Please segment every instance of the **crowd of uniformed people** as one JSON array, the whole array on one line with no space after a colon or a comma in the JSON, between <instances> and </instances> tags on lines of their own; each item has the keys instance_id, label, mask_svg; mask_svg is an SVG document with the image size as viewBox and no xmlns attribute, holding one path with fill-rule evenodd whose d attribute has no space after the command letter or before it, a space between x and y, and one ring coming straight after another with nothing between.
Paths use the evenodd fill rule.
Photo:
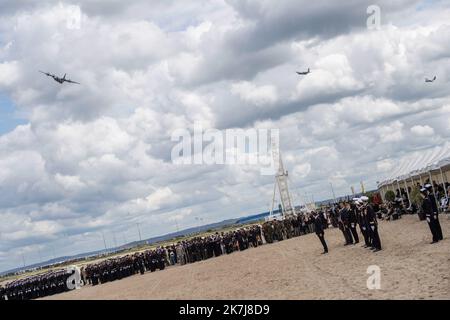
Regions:
<instances>
[{"instance_id":1,"label":"crowd of uniformed people","mask_svg":"<svg viewBox=\"0 0 450 320\"><path fill-rule=\"evenodd\" d=\"M167 266L188 264L256 247L266 243L271 243L314 232L314 222L313 213L287 216L284 220L274 220L265 222L260 225L253 225L226 232L217 232L208 236L196 237L166 246L122 256L110 258L102 261L81 266L81 276L84 284L94 286L121 279L137 274L159 270L164 270ZM1 299L34 299L67 291L66 282L68 275L65 270L51 272L11 282L4 287L0 287L1 293ZM325 217L321 211L324 222Z\"/></svg>"},{"instance_id":2,"label":"crowd of uniformed people","mask_svg":"<svg viewBox=\"0 0 450 320\"><path fill-rule=\"evenodd\" d=\"M67 280L71 274L64 270L58 270L54 271L50 271L42 274L36 275L21 279L15 280L7 284L3 287L0 286L0 300L26 300L35 299L68 291Z\"/></svg>"},{"instance_id":3,"label":"crowd of uniformed people","mask_svg":"<svg viewBox=\"0 0 450 320\"><path fill-rule=\"evenodd\" d=\"M168 266L188 264L256 247L266 243L271 243L315 232L324 247L324 254L328 253L328 247L325 240L324 231L329 227L339 228L342 233L345 246L360 243L360 234L364 242L364 247L377 252L382 249L380 237L378 233L378 219L390 220L393 216L394 209L398 206L400 202L382 204L378 194L370 202L368 197L364 196L326 206L319 209L286 216L282 219L277 219L227 232L216 233L206 236L199 236L169 245L127 255L108 259L95 263L88 264L81 267L81 276L84 284L93 286L125 278L137 274L143 274L148 271L164 270ZM33 299L63 292L68 290L66 283L68 275L64 269L13 281L0 288L0 299L19 300ZM420 188L423 197L422 206L418 210L424 214L432 232L433 244L443 239L438 217L437 202L432 191L432 186L428 184ZM406 208L402 206L396 211L401 217L401 212L406 212Z\"/></svg>"},{"instance_id":4,"label":"crowd of uniformed people","mask_svg":"<svg viewBox=\"0 0 450 320\"><path fill-rule=\"evenodd\" d=\"M81 276L84 284L93 286L125 278L137 274L159 270L164 270L167 266L188 264L259 246L266 243L271 243L315 232L323 231L330 225L339 227L343 231L347 244L353 241L349 239L354 233L352 226L357 223L361 224L361 220L354 220L356 212L352 207L348 211L348 202L342 202L340 209L335 206L321 208L321 210L287 216L283 219L267 221L259 225L253 225L227 232L217 232L208 236L201 237L199 236L170 245L123 256L111 258L95 263L88 264L81 267ZM37 277L43 286L31 286L27 284L34 280L26 279L8 284L5 288L1 288L3 299L32 299L66 291L64 277L55 277L50 273ZM58 279L58 290L54 289L55 285L54 279ZM371 245L372 237L368 235L368 245ZM59 274L65 274L62 270Z\"/></svg>"},{"instance_id":5,"label":"crowd of uniformed people","mask_svg":"<svg viewBox=\"0 0 450 320\"><path fill-rule=\"evenodd\" d=\"M182 265L204 260L237 251L242 251L262 244L262 238L260 226L251 226L228 232L216 233L208 236L200 237L196 237L170 245L128 255L109 259L82 267L82 276L84 283L94 285L100 284L124 278L138 273L143 274L148 271L153 272L157 270L163 270L168 266L179 264Z\"/></svg>"}]
</instances>

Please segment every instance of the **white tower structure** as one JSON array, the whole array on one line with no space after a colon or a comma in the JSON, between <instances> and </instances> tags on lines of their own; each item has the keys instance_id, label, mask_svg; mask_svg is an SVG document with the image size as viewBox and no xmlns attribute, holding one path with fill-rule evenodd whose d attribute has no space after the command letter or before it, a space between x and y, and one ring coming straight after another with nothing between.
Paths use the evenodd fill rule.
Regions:
<instances>
[{"instance_id":1,"label":"white tower structure","mask_svg":"<svg viewBox=\"0 0 450 320\"><path fill-rule=\"evenodd\" d=\"M288 183L288 172L284 170L284 167L278 144L274 140L272 143L272 152L274 164L278 164L278 168L275 174L275 180L272 204L269 216L273 218L273 210L275 201L276 191L277 187L278 187L282 209L282 216L293 214L295 211L292 206L291 197L289 192Z\"/></svg>"}]
</instances>

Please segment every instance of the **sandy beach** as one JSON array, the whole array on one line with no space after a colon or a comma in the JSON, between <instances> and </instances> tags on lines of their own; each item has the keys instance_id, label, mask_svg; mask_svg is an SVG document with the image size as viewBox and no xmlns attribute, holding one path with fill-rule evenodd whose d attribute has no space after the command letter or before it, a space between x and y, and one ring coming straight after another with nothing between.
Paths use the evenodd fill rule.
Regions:
<instances>
[{"instance_id":1,"label":"sandy beach","mask_svg":"<svg viewBox=\"0 0 450 320\"><path fill-rule=\"evenodd\" d=\"M86 286L81 289L50 297L47 299L450 299L450 221L447 216L441 216L441 223L445 239L437 244L431 245L431 234L427 224L414 216L405 216L400 221L380 222L379 229L383 250L375 253L363 248L361 242L356 245L344 247L342 233L337 229L326 229L326 237L330 250L329 255L321 255L322 247L316 235L312 234L188 265L171 267L163 271L134 276L121 280L94 287ZM367 267L375 264L381 268L381 288L377 290L368 290L366 283L368 276Z\"/></svg>"}]
</instances>

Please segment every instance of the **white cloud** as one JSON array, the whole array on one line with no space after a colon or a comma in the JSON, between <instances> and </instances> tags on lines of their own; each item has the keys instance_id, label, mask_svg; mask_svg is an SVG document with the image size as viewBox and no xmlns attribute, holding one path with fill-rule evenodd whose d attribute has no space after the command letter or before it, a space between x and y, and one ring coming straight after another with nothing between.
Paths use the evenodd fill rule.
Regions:
<instances>
[{"instance_id":1,"label":"white cloud","mask_svg":"<svg viewBox=\"0 0 450 320\"><path fill-rule=\"evenodd\" d=\"M275 86L271 85L267 85L257 86L249 82L241 82L232 84L231 88L231 92L236 95L237 95L244 101L258 106L266 104L274 104L277 100L277 90Z\"/></svg>"},{"instance_id":2,"label":"white cloud","mask_svg":"<svg viewBox=\"0 0 450 320\"><path fill-rule=\"evenodd\" d=\"M3 87L8 87L12 85L18 80L19 74L19 63L16 61L10 61L12 62L8 62L0 63L0 88Z\"/></svg>"},{"instance_id":3,"label":"white cloud","mask_svg":"<svg viewBox=\"0 0 450 320\"><path fill-rule=\"evenodd\" d=\"M386 159L377 162L377 170L381 172L386 172L391 170L394 168L394 164L392 160L388 159Z\"/></svg>"},{"instance_id":4,"label":"white cloud","mask_svg":"<svg viewBox=\"0 0 450 320\"><path fill-rule=\"evenodd\" d=\"M420 136L430 136L434 135L434 129L431 127L427 125L421 126L423 125L416 125L411 128L411 132L415 135Z\"/></svg>"},{"instance_id":5,"label":"white cloud","mask_svg":"<svg viewBox=\"0 0 450 320\"><path fill-rule=\"evenodd\" d=\"M78 176L68 176L62 175L58 173L55 177L56 182L61 185L61 187L70 192L71 191L76 191L80 190L84 187L86 186L80 179Z\"/></svg>"},{"instance_id":6,"label":"white cloud","mask_svg":"<svg viewBox=\"0 0 450 320\"><path fill-rule=\"evenodd\" d=\"M403 138L403 133L402 128L403 130L404 125L402 122L398 121L394 121L388 125L379 126L377 129L381 142L397 142L402 140Z\"/></svg>"},{"instance_id":7,"label":"white cloud","mask_svg":"<svg viewBox=\"0 0 450 320\"><path fill-rule=\"evenodd\" d=\"M302 100L306 99L310 99L316 96L324 93L328 95L338 93L336 92L355 91L361 89L364 85L358 81L353 74L353 70L346 55L342 54L331 54L319 59L315 64L312 73L306 77L301 78L297 86L296 91L295 98Z\"/></svg>"},{"instance_id":8,"label":"white cloud","mask_svg":"<svg viewBox=\"0 0 450 320\"><path fill-rule=\"evenodd\" d=\"M301 178L305 178L311 171L311 165L308 163L305 163L297 165L294 168L294 175L297 177Z\"/></svg>"}]
</instances>

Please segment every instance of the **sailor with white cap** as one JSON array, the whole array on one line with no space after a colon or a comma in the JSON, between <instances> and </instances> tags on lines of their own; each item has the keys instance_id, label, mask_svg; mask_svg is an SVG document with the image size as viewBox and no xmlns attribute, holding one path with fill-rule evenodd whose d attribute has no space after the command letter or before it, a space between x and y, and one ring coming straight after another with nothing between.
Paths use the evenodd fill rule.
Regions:
<instances>
[{"instance_id":1,"label":"sailor with white cap","mask_svg":"<svg viewBox=\"0 0 450 320\"><path fill-rule=\"evenodd\" d=\"M432 208L434 213L438 211L438 207L436 199L434 194L433 187L432 185L428 183L428 184L425 185L425 188L427 192L427 194L431 202Z\"/></svg>"},{"instance_id":2,"label":"sailor with white cap","mask_svg":"<svg viewBox=\"0 0 450 320\"><path fill-rule=\"evenodd\" d=\"M363 247L366 248L370 247L371 245L368 228L368 224L366 220L366 217L364 213L365 208L363 205L364 202L359 198L357 198L356 202L355 200L356 206L356 210L358 223L360 228L360 231L363 236L364 240L365 243Z\"/></svg>"}]
</instances>

